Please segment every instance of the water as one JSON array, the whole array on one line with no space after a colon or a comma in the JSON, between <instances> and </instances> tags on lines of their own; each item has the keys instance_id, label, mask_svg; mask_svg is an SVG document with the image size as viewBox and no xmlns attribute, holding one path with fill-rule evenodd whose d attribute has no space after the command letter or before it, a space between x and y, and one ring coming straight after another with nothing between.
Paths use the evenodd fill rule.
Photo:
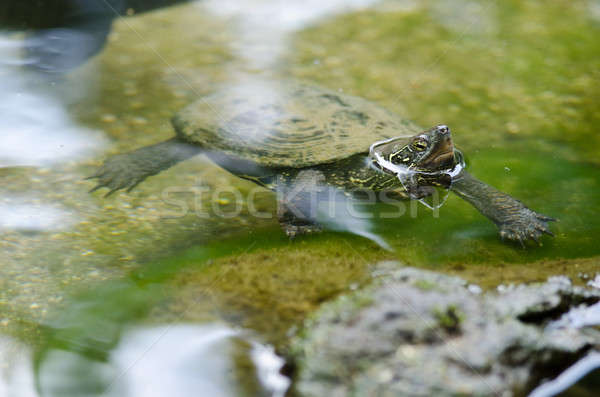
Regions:
<instances>
[{"instance_id":1,"label":"water","mask_svg":"<svg viewBox=\"0 0 600 397\"><path fill-rule=\"evenodd\" d=\"M202 325L170 324L165 326L128 329L120 337L119 342L103 360L56 346L35 357L35 364L27 360L31 353L27 348L7 339L2 341L3 354L10 369L8 381L2 384L1 395L24 396L46 395L67 396L93 395L116 396L190 396L200 391L215 396L248 395L262 395L283 396L289 385L289 380L279 373L284 362L270 348L250 339L240 332L220 324ZM250 358L248 367L240 366L236 356ZM256 384L250 385L243 380L257 378ZM31 375L32 368L36 368L35 380Z\"/></svg>"},{"instance_id":2,"label":"water","mask_svg":"<svg viewBox=\"0 0 600 397\"><path fill-rule=\"evenodd\" d=\"M3 372L0 395L17 396L53 395L145 394L144 385L155 384L158 391L176 383L184 396L188 390L212 390L215 395L280 395L285 379L274 377L279 389L264 384L265 376L254 347L285 353L287 339L322 301L369 281L369 265L385 258L456 274L486 288L505 283L541 280L562 273L582 283L594 278L600 262L598 203L600 68L598 2L579 1L566 3L463 1L459 4L442 1L263 2L193 2L116 20L103 51L67 74L40 75L22 67L30 62L20 50L22 35L7 33L1 36L0 100L0 323ZM426 128L440 124L450 125L456 146L465 153L467 169L478 178L517 197L533 209L559 219L541 247L522 248L499 241L496 227L453 194L437 212L415 203L369 206L368 214L394 213L397 217L341 218L324 233L289 241L278 227L274 195L227 173L200 155L147 180L130 193L118 193L106 199L99 193L87 194L93 183L84 180L107 156L171 138L170 116L194 100L240 81L264 81L292 77L375 101ZM195 358L204 345L209 350L207 363ZM201 345L215 332L220 335L216 344ZM164 346L153 346L153 339L164 332ZM254 192L252 208L232 190L245 197ZM181 342L190 349L176 350Z\"/></svg>"}]
</instances>

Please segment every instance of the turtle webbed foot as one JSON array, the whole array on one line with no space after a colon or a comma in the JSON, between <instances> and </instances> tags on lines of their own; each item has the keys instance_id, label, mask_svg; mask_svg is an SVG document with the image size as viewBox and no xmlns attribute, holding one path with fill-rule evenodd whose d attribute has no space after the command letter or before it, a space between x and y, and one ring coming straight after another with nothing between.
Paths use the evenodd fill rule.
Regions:
<instances>
[{"instance_id":1,"label":"turtle webbed foot","mask_svg":"<svg viewBox=\"0 0 600 397\"><path fill-rule=\"evenodd\" d=\"M540 245L542 245L540 240L543 234L554 236L549 227L549 222L556 221L556 219L540 214L526 207L522 207L517 213L505 222L498 224L500 236L503 240L505 239L518 242L524 247L526 241L533 240Z\"/></svg>"},{"instance_id":2,"label":"turtle webbed foot","mask_svg":"<svg viewBox=\"0 0 600 397\"><path fill-rule=\"evenodd\" d=\"M149 175L144 168L139 166L135 160L128 154L119 154L106 159L103 165L92 175L85 179L97 179L97 185L90 190L90 193L104 187L110 189L105 195L105 198L118 190L125 189L129 192Z\"/></svg>"}]
</instances>

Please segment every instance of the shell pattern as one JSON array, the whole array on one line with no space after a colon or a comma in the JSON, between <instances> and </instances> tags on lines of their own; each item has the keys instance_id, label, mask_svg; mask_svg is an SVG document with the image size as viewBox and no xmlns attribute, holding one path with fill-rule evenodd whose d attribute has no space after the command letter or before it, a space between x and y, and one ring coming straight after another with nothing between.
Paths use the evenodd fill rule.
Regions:
<instances>
[{"instance_id":1,"label":"shell pattern","mask_svg":"<svg viewBox=\"0 0 600 397\"><path fill-rule=\"evenodd\" d=\"M189 105L174 116L173 123L179 137L188 142L235 157L252 161L262 166L302 168L337 161L359 153L367 153L372 142L396 136L410 136L419 133L420 129L410 122L380 106L361 98L294 81L277 81L265 83L246 83L224 88L216 94L203 98Z\"/></svg>"}]
</instances>

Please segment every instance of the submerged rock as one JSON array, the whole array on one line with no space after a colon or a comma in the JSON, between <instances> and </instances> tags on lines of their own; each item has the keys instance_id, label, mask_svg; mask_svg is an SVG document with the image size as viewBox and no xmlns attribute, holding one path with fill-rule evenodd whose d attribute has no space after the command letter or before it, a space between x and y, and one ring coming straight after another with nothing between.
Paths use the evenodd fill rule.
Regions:
<instances>
[{"instance_id":1,"label":"submerged rock","mask_svg":"<svg viewBox=\"0 0 600 397\"><path fill-rule=\"evenodd\" d=\"M398 268L398 263L383 263L376 270L377 279L372 285L343 296L323 306L307 323L303 335L294 342L292 352L297 368L296 389L303 396L432 395L521 395L531 390L544 379L552 378L600 344L600 333L595 329L558 326L555 320L565 314L600 301L600 292L572 285L567 279L553 278L542 284L512 286L481 294L460 278L412 268Z\"/></svg>"}]
</instances>

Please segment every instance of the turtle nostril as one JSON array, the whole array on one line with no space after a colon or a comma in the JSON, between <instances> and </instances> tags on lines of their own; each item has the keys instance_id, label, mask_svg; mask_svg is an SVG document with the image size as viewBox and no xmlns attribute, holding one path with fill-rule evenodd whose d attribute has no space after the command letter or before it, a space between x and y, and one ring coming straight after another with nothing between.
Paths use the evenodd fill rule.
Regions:
<instances>
[{"instance_id":1,"label":"turtle nostril","mask_svg":"<svg viewBox=\"0 0 600 397\"><path fill-rule=\"evenodd\" d=\"M442 134L446 134L449 133L449 128L445 125L438 125L437 128L438 132Z\"/></svg>"}]
</instances>

